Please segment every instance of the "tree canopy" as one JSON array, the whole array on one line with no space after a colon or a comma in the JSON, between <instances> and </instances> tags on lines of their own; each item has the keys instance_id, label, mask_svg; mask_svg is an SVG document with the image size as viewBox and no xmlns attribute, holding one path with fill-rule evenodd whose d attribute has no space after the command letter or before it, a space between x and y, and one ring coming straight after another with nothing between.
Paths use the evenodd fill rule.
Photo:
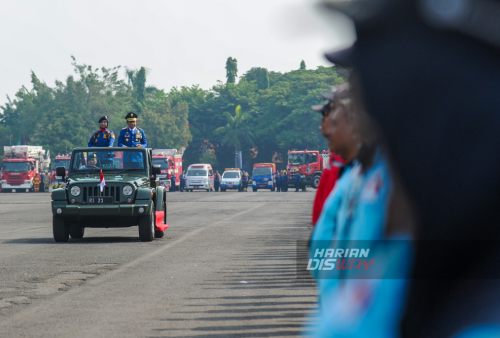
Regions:
<instances>
[{"instance_id":1,"label":"tree canopy","mask_svg":"<svg viewBox=\"0 0 500 338\"><path fill-rule=\"evenodd\" d=\"M184 157L185 165L197 162L202 158L208 160L219 169L233 165L235 150L242 150L245 169L249 171L253 163L276 161L279 168L284 168L287 150L298 149L326 149L327 145L318 128L321 116L310 109L311 105L321 103L320 92L327 91L334 85L344 81L336 67L319 67L315 70L303 68L285 73L275 72L259 67L252 68L237 80L237 60L229 57L226 64L227 83L217 82L212 88L205 90L196 85L189 87L175 87L167 91L147 85L147 70L144 66L137 70L123 68L119 66L112 68L99 68L79 63L73 58L74 73L50 86L39 80L35 73L31 74L31 90L24 86L0 108L0 155L3 155L3 146L8 145L12 134L12 144L24 144L41 145L53 155L70 152L73 147L86 146L90 137L99 127L97 122L100 116L109 115L109 128L117 135L122 127L126 126L124 117L129 110L139 114L139 126L145 130L149 146L155 148L178 148L187 147Z\"/></svg>"}]
</instances>

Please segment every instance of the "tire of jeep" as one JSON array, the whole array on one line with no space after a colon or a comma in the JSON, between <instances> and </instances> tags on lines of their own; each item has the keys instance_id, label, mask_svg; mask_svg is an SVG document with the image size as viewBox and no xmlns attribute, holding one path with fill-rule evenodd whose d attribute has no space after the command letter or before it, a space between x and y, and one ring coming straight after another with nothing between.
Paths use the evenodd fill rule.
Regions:
<instances>
[{"instance_id":1,"label":"tire of jeep","mask_svg":"<svg viewBox=\"0 0 500 338\"><path fill-rule=\"evenodd\" d=\"M76 224L71 224L69 228L69 233L71 238L74 239L80 239L84 237L84 230L85 228Z\"/></svg>"},{"instance_id":2,"label":"tire of jeep","mask_svg":"<svg viewBox=\"0 0 500 338\"><path fill-rule=\"evenodd\" d=\"M316 189L318 188L321 176L322 175L315 174L317 175L314 175L312 179L311 186L312 188Z\"/></svg>"},{"instance_id":3,"label":"tire of jeep","mask_svg":"<svg viewBox=\"0 0 500 338\"><path fill-rule=\"evenodd\" d=\"M151 206L149 214L144 216L140 216L139 223L139 237L142 242L150 242L153 240L155 233L155 209L154 204L155 203L151 202Z\"/></svg>"},{"instance_id":4,"label":"tire of jeep","mask_svg":"<svg viewBox=\"0 0 500 338\"><path fill-rule=\"evenodd\" d=\"M66 223L65 219L61 217L53 216L53 236L55 241L58 242L67 242L69 239L69 235L70 231L69 227Z\"/></svg>"}]
</instances>

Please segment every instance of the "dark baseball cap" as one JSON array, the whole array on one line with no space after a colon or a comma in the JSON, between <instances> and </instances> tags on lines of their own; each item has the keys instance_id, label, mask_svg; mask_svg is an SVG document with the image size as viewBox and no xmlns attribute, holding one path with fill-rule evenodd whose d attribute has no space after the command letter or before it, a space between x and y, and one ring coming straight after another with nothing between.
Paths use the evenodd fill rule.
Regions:
<instances>
[{"instance_id":1,"label":"dark baseball cap","mask_svg":"<svg viewBox=\"0 0 500 338\"><path fill-rule=\"evenodd\" d=\"M325 54L326 59L336 65L348 67L353 67L354 65L354 45L352 45L347 48L326 53Z\"/></svg>"}]
</instances>

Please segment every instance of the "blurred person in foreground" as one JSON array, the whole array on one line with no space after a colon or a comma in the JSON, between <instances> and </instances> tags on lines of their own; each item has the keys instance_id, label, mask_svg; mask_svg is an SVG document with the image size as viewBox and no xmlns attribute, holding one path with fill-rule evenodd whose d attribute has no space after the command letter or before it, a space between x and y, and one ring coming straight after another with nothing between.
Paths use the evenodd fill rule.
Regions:
<instances>
[{"instance_id":1,"label":"blurred person in foreground","mask_svg":"<svg viewBox=\"0 0 500 338\"><path fill-rule=\"evenodd\" d=\"M498 269L493 268L500 257L500 164L498 134L500 127L500 96L497 91L500 86L500 0L454 1L424 0L373 0L369 1L337 1L325 5L341 10L353 19L356 31L357 40L352 48L343 52L350 55L365 92L367 109L377 122L385 136L394 165L414 204L418 219L415 235L417 239L412 277L405 314L401 327L401 334L403 338L464 337L500 337L500 286Z\"/></svg>"},{"instance_id":2,"label":"blurred person in foreground","mask_svg":"<svg viewBox=\"0 0 500 338\"><path fill-rule=\"evenodd\" d=\"M390 226L394 211L391 207L396 197L404 207L405 196L398 193L388 158L383 146L381 135L375 123L365 112L360 88L355 75L351 75L349 83L338 88L337 95L344 98L345 103L336 105L334 113L343 110L350 124L351 139L359 150L353 163L343 175L327 200L312 237L309 257L315 257L319 251L330 249L345 249L348 244L370 247L371 253L370 258L383 263L377 268L378 278L358 278L355 271L324 270L312 271L318 282L320 305L319 320L313 331L314 337L397 337L399 323L405 296L410 263L410 227L404 227L412 221L411 213L405 214L407 223L400 223L405 217L399 217L397 226ZM335 264L341 264L341 260L337 259Z\"/></svg>"},{"instance_id":3,"label":"blurred person in foreground","mask_svg":"<svg viewBox=\"0 0 500 338\"><path fill-rule=\"evenodd\" d=\"M332 149L333 145L330 141L330 138L324 133L330 127L331 121L328 116L332 110L330 109L330 105L334 104L335 98L334 94L330 92L327 93L322 93L321 97L328 102L322 105L317 105L311 106L312 110L322 114L321 124L319 128L326 140L328 144L330 152L330 157L327 165L322 173L320 182L318 187L316 193L313 205L312 218L312 225L315 225L321 213L325 201L328 196L334 187L336 182L340 176L341 169L346 163L344 159L338 155L334 153Z\"/></svg>"}]
</instances>

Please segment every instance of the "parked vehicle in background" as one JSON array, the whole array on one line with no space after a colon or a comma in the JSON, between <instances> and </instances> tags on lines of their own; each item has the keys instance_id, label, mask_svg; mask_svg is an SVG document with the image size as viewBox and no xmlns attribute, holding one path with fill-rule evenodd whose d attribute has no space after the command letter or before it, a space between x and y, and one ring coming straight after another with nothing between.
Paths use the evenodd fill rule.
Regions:
<instances>
[{"instance_id":1,"label":"parked vehicle in background","mask_svg":"<svg viewBox=\"0 0 500 338\"><path fill-rule=\"evenodd\" d=\"M301 184L302 189L305 190L306 186L310 186L315 189L318 187L322 172L328 163L330 155L330 151L323 151L320 155L319 151L308 151L307 149L303 151L288 151L287 171L289 176L288 187L294 187L294 180L298 168L302 177Z\"/></svg>"},{"instance_id":2,"label":"parked vehicle in background","mask_svg":"<svg viewBox=\"0 0 500 338\"><path fill-rule=\"evenodd\" d=\"M57 176L56 173L56 168L59 167L65 167L66 169L66 175L68 175L69 164L70 162L71 157L68 153L67 155L57 155L54 160L52 175L52 180L50 185L52 189L61 188L66 186L66 183L63 181L61 176Z\"/></svg>"},{"instance_id":3,"label":"parked vehicle in background","mask_svg":"<svg viewBox=\"0 0 500 338\"><path fill-rule=\"evenodd\" d=\"M274 178L274 174L276 171L276 165L273 163L258 163L253 165L252 182L252 188L255 193L259 189L269 189L274 192L276 188L276 183Z\"/></svg>"},{"instance_id":4,"label":"parked vehicle in background","mask_svg":"<svg viewBox=\"0 0 500 338\"><path fill-rule=\"evenodd\" d=\"M161 165L161 174L157 175L160 180L160 185L164 186L165 188L170 189L173 183L170 179L171 175L174 174L176 178L174 182L176 186L180 186L180 182L179 175L183 172L182 165L182 158L185 147L179 151L176 149L153 149L152 153L153 155L153 165Z\"/></svg>"},{"instance_id":5,"label":"parked vehicle in background","mask_svg":"<svg viewBox=\"0 0 500 338\"><path fill-rule=\"evenodd\" d=\"M213 170L210 164L193 164L188 167L186 174L186 185L185 189L188 191L199 190L214 191L214 175Z\"/></svg>"},{"instance_id":6,"label":"parked vehicle in background","mask_svg":"<svg viewBox=\"0 0 500 338\"><path fill-rule=\"evenodd\" d=\"M51 162L48 150L47 152L40 146L21 145L23 146L4 146L4 153L5 157L3 163L3 171L1 180L2 192L7 193L13 190L20 191L34 191L33 179L37 172L41 172L49 168Z\"/></svg>"},{"instance_id":7,"label":"parked vehicle in background","mask_svg":"<svg viewBox=\"0 0 500 338\"><path fill-rule=\"evenodd\" d=\"M226 168L222 175L220 188L222 192L223 192L229 189L230 190L234 190L243 191L242 181L241 176L242 178L242 173L240 169L238 168Z\"/></svg>"}]
</instances>

